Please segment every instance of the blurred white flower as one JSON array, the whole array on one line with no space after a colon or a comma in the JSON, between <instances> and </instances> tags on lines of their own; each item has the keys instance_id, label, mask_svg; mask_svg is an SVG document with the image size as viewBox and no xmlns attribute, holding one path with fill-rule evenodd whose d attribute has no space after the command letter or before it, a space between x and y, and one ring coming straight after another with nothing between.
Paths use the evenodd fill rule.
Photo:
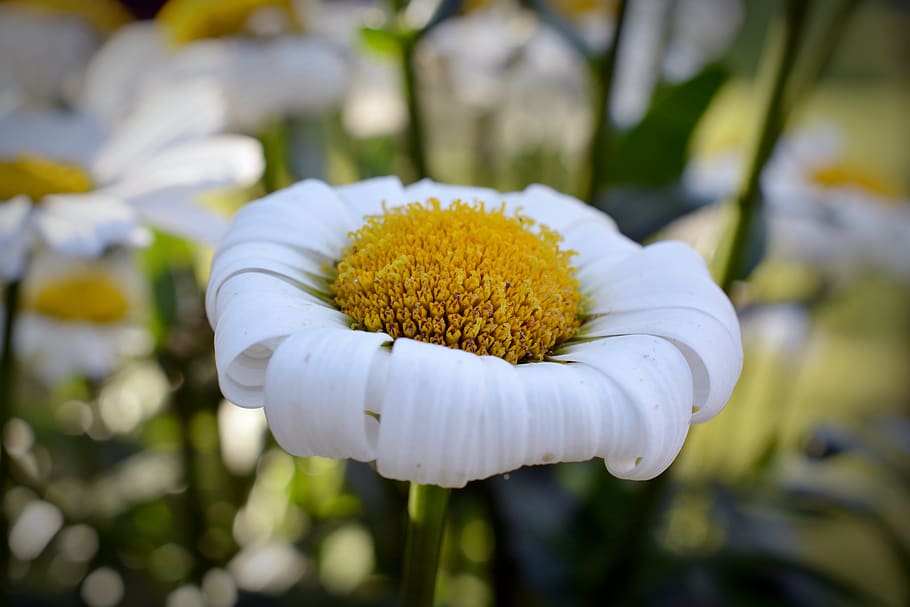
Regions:
<instances>
[{"instance_id":1,"label":"blurred white flower","mask_svg":"<svg viewBox=\"0 0 910 607\"><path fill-rule=\"evenodd\" d=\"M97 256L110 244L136 245L148 240L140 220L165 230L213 244L226 226L226 219L202 206L195 197L214 188L252 184L262 174L263 162L258 142L242 136L213 135L223 124L216 93L200 82L151 95L118 123L106 128L86 114L46 110L18 110L0 117L0 279L13 279L21 273L27 253L40 241L62 255Z\"/></svg>"},{"instance_id":2,"label":"blurred white flower","mask_svg":"<svg viewBox=\"0 0 910 607\"><path fill-rule=\"evenodd\" d=\"M15 86L21 104L53 105L65 99L70 100L77 91L83 71L92 54L107 34L131 19L129 12L116 0L93 0L89 2L63 2L51 0L12 0L0 4L0 97ZM4 101L0 98L0 113Z\"/></svg>"},{"instance_id":3,"label":"blurred white flower","mask_svg":"<svg viewBox=\"0 0 910 607\"><path fill-rule=\"evenodd\" d=\"M744 14L741 0L638 0L628 4L625 29L619 52L612 102L612 118L620 125L629 126L641 119L648 107L655 87L660 81L679 82L692 77L707 63L717 59L726 51L739 29Z\"/></svg>"},{"instance_id":4,"label":"blurred white flower","mask_svg":"<svg viewBox=\"0 0 910 607\"><path fill-rule=\"evenodd\" d=\"M228 127L234 130L259 131L271 120L289 115L321 111L340 102L349 85L350 69L348 58L337 46L325 38L297 33L294 12L286 1L264 0L237 2L195 2L184 0L170 0L154 22L138 23L122 28L98 52L87 69L85 91L81 101L83 106L104 116L118 113L121 107L136 98L200 79L210 80L219 86L227 103Z\"/></svg>"},{"instance_id":5,"label":"blurred white flower","mask_svg":"<svg viewBox=\"0 0 910 607\"><path fill-rule=\"evenodd\" d=\"M146 293L140 271L129 251L121 249L97 259L75 259L42 252L34 257L23 283L22 312L16 325L14 338L19 356L24 363L30 365L41 379L51 385L63 379L76 375L99 379L106 377L125 357L146 354L151 347L150 338L141 323Z\"/></svg>"},{"instance_id":6,"label":"blurred white flower","mask_svg":"<svg viewBox=\"0 0 910 607\"><path fill-rule=\"evenodd\" d=\"M874 168L847 159L841 135L832 127L825 125L804 130L782 138L762 176L762 187L765 197L765 215L768 225L769 257L807 264L834 277L848 280L859 272L872 267L905 281L910 280L910 200L895 181ZM697 159L690 164L684 177L684 184L696 194L714 202L733 196L742 168L741 149L725 149ZM702 214L706 229L700 237L706 245L705 251L709 256L716 244L720 226L708 218L715 211L707 210ZM685 218L683 225L692 225L693 218Z\"/></svg>"},{"instance_id":7,"label":"blurred white flower","mask_svg":"<svg viewBox=\"0 0 910 607\"><path fill-rule=\"evenodd\" d=\"M263 407L277 442L293 454L375 461L382 476L452 487L524 466L603 457L613 475L642 480L660 474L675 458L691 425L712 418L724 405L739 375L742 359L739 325L729 300L712 281L701 258L684 244L668 242L642 247L620 235L607 215L541 185L514 193L422 181L404 188L397 178L382 178L334 188L309 180L244 207L216 251L207 292L207 312L215 330L216 362L224 395L241 406ZM394 235L407 233L405 246Z\"/></svg>"},{"instance_id":8,"label":"blurred white flower","mask_svg":"<svg viewBox=\"0 0 910 607\"><path fill-rule=\"evenodd\" d=\"M489 7L447 20L435 29L418 48L428 107L445 119L437 121L451 130L442 138L447 142L474 130L459 123L459 112L468 114L460 118L470 123L485 115L495 117L495 130L482 130L479 134L508 156L552 146L571 158L585 149L591 122L587 67L581 55L553 30L538 21L533 13L507 5L494 4Z\"/></svg>"}]
</instances>

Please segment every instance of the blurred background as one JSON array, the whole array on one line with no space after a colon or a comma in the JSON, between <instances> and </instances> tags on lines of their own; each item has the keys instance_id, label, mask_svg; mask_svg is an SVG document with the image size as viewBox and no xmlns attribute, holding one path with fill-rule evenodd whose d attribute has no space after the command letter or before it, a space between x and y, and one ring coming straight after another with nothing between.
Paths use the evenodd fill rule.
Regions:
<instances>
[{"instance_id":1,"label":"blurred background","mask_svg":"<svg viewBox=\"0 0 910 607\"><path fill-rule=\"evenodd\" d=\"M893 0L834 1L813 3L804 32L821 52L800 75L803 86L762 175L763 208L732 292L743 326L745 369L731 401L717 419L693 429L678 461L660 478L642 484L612 478L600 461L520 469L453 493L436 604L453 606L678 605L900 606L910 603L910 123L910 4ZM266 163L252 178L197 194L195 212L223 221L245 202L307 176L336 185L387 174L515 190L539 181L605 209L635 240L683 239L712 260L758 124L762 57L774 21L790 1L730 0L470 0L466 1L266 0L7 0L0 3L0 181L1 200L24 193L9 171L32 139L56 149L77 140L64 126L20 133L36 111L83 115L115 132L145 98L203 80L217 91L218 132L252 137ZM85 261L34 252L23 274L0 286L22 285L15 332L15 369L4 376L2 550L3 597L8 605L167 606L395 605L401 570L408 486L383 479L364 463L292 457L276 447L261 412L223 402L215 376L212 335L201 306L213 239L187 237L202 215L166 216L161 211L145 247L107 249L85 280ZM187 104L153 114L143 134L189 113Z\"/></svg>"}]
</instances>

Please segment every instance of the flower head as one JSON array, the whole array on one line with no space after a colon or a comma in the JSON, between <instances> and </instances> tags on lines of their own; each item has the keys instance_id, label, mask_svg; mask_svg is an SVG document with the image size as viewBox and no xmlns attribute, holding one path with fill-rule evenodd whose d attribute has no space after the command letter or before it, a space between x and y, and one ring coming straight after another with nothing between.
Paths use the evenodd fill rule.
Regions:
<instances>
[{"instance_id":1,"label":"flower head","mask_svg":"<svg viewBox=\"0 0 910 607\"><path fill-rule=\"evenodd\" d=\"M290 453L374 461L383 477L454 487L526 465L604 458L613 475L644 480L660 473L675 459L691 423L709 419L723 407L740 372L742 355L738 321L729 300L711 280L702 259L684 244L668 242L641 247L619 234L610 218L574 199L538 185L514 194L423 181L404 188L396 178L381 178L335 188L309 180L242 208L216 252L207 293L207 312L215 330L216 361L222 390L229 399L243 406L263 406L277 441Z\"/></svg>"},{"instance_id":2,"label":"flower head","mask_svg":"<svg viewBox=\"0 0 910 607\"><path fill-rule=\"evenodd\" d=\"M149 237L141 224L145 222L178 234L214 243L226 226L225 220L200 206L194 196L215 188L251 184L261 175L263 161L258 143L243 136L211 135L221 125L221 117L212 113L214 92L199 84L149 98L117 124L107 129L85 113L54 111L15 111L0 119L0 279L13 279L21 273L26 254L40 242L61 254L87 257L98 256L110 245L139 245Z\"/></svg>"},{"instance_id":3,"label":"flower head","mask_svg":"<svg viewBox=\"0 0 910 607\"><path fill-rule=\"evenodd\" d=\"M86 83L81 103L102 115L117 113L122 105L149 94L207 78L217 85L226 102L228 124L233 130L260 131L270 121L283 116L318 112L339 102L347 90L350 69L348 57L333 44L319 36L303 35L299 32L299 16L289 0L248 0L225 2L214 0L169 0L154 22L135 23L121 29L99 50L86 70Z\"/></svg>"},{"instance_id":4,"label":"flower head","mask_svg":"<svg viewBox=\"0 0 910 607\"><path fill-rule=\"evenodd\" d=\"M30 363L39 377L50 385L76 374L93 378L103 378L113 371L124 356L144 354L152 346L148 335L141 327L146 295L140 272L128 250L120 249L97 259L77 259L59 256L47 251L37 254L23 283L22 314L16 326L14 338L23 361Z\"/></svg>"}]
</instances>

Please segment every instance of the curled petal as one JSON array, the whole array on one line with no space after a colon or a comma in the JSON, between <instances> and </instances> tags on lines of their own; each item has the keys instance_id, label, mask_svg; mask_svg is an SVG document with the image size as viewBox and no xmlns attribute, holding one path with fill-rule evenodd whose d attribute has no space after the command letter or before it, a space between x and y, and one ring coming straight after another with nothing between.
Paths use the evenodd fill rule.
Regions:
<instances>
[{"instance_id":1,"label":"curled petal","mask_svg":"<svg viewBox=\"0 0 910 607\"><path fill-rule=\"evenodd\" d=\"M601 453L611 474L623 478L641 480L652 478L665 470L681 449L690 424L693 393L693 383L689 366L679 350L664 339L640 334L607 338L569 347L554 359L588 366L600 372L612 385L612 389L602 391Z\"/></svg>"},{"instance_id":2,"label":"curled petal","mask_svg":"<svg viewBox=\"0 0 910 607\"><path fill-rule=\"evenodd\" d=\"M220 249L244 242L273 242L314 252L330 260L337 259L347 242L347 234L355 227L350 212L333 191L322 182L307 180L263 198L244 207L236 215L233 225L220 244Z\"/></svg>"},{"instance_id":3,"label":"curled petal","mask_svg":"<svg viewBox=\"0 0 910 607\"><path fill-rule=\"evenodd\" d=\"M623 259L627 256L641 249L641 246L619 233L611 221L592 220L576 223L563 233L564 240L561 248L574 251L576 255L572 258L572 265L576 268L584 268L596 262L600 268L604 268Z\"/></svg>"},{"instance_id":4,"label":"curled petal","mask_svg":"<svg viewBox=\"0 0 910 607\"><path fill-rule=\"evenodd\" d=\"M502 196L507 202L507 206L511 211L520 209L522 213L532 218L539 223L562 233L583 222L592 221L602 222L611 226L615 232L616 226L612 219L603 213L573 197L563 194L543 185L535 184L527 187L523 192L508 193Z\"/></svg>"},{"instance_id":5,"label":"curled petal","mask_svg":"<svg viewBox=\"0 0 910 607\"><path fill-rule=\"evenodd\" d=\"M591 293L589 312L596 316L582 328L583 335L593 337L629 334L644 334L664 337L677 346L691 367L695 388L695 422L705 421L717 414L729 398L742 367L742 350L739 326L735 311L727 297L713 282L702 259L689 247L676 242L663 242L643 248L639 254L628 256L622 263L610 264L596 281ZM580 271L585 276L602 265L598 262Z\"/></svg>"},{"instance_id":6,"label":"curled petal","mask_svg":"<svg viewBox=\"0 0 910 607\"><path fill-rule=\"evenodd\" d=\"M273 352L287 336L304 329L327 327L347 329L348 321L343 314L314 301L296 287L278 278L256 273L242 273L231 278L223 284L214 309L213 322L215 329L215 352L220 384L225 397L239 405L250 407L262 406L265 372Z\"/></svg>"},{"instance_id":7,"label":"curled petal","mask_svg":"<svg viewBox=\"0 0 910 607\"><path fill-rule=\"evenodd\" d=\"M268 366L265 381L265 409L267 418L278 443L290 453L300 456L316 455L337 458L349 457L362 461L374 461L379 425L376 416L381 412L370 409L371 395L368 391L370 376L374 369L382 371L390 352L381 347L392 339L383 334L329 328L300 331L289 337L277 348Z\"/></svg>"}]
</instances>

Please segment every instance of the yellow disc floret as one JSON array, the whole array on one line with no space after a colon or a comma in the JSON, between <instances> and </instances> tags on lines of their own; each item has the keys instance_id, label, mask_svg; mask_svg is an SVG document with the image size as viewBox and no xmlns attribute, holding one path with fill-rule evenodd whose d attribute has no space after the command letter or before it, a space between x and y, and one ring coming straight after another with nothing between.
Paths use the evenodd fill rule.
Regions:
<instances>
[{"instance_id":1,"label":"yellow disc floret","mask_svg":"<svg viewBox=\"0 0 910 607\"><path fill-rule=\"evenodd\" d=\"M118 322L126 317L129 307L128 299L121 288L110 277L98 272L89 272L67 277L52 281L36 290L31 300L27 303L28 307L45 316L67 321L78 321L105 324Z\"/></svg>"},{"instance_id":2,"label":"yellow disc floret","mask_svg":"<svg viewBox=\"0 0 910 607\"><path fill-rule=\"evenodd\" d=\"M162 8L155 19L163 26L170 42L176 45L186 44L201 39L221 37L245 33L249 26L250 19L258 12L264 10L279 11L289 22L295 14L290 0L170 0Z\"/></svg>"},{"instance_id":3,"label":"yellow disc floret","mask_svg":"<svg viewBox=\"0 0 910 607\"><path fill-rule=\"evenodd\" d=\"M868 168L861 166L844 162L833 162L816 166L811 169L809 177L812 182L826 188L854 188L886 198L898 198L901 194L900 187L891 179L887 176Z\"/></svg>"},{"instance_id":4,"label":"yellow disc floret","mask_svg":"<svg viewBox=\"0 0 910 607\"><path fill-rule=\"evenodd\" d=\"M78 166L59 162L35 155L21 155L8 160L0 160L0 200L7 200L19 195L27 196L36 202L48 194L83 193L92 189L92 181L88 174Z\"/></svg>"},{"instance_id":5,"label":"yellow disc floret","mask_svg":"<svg viewBox=\"0 0 910 607\"><path fill-rule=\"evenodd\" d=\"M331 287L337 306L354 320L354 329L385 332L394 338L405 337L484 355L494 355L513 363L542 360L548 351L573 335L580 322L581 297L575 271L569 262L573 252L559 249L559 234L522 216L508 217L503 206L489 212L481 201L472 205L457 200L445 209L433 198L425 204L415 202L369 218L362 228L351 234L351 245L337 265L338 275Z\"/></svg>"}]
</instances>

